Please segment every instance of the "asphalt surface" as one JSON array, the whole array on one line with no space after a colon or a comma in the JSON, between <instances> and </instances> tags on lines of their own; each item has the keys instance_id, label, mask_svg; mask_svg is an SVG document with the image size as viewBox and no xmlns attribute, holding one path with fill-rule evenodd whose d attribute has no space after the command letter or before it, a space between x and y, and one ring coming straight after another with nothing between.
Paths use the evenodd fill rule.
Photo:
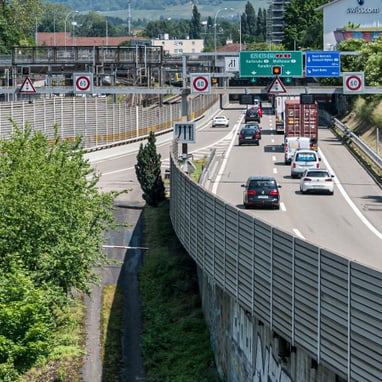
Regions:
<instances>
[{"instance_id":1,"label":"asphalt surface","mask_svg":"<svg viewBox=\"0 0 382 382\"><path fill-rule=\"evenodd\" d=\"M140 344L141 323L140 300L137 275L142 261L142 250L135 247L141 247L142 239L142 211L145 204L139 184L133 176L128 180L118 177L113 181L105 181L101 175L99 186L104 191L130 189L129 193L120 195L116 200L114 213L118 223L128 223L128 227L123 227L111 233L107 241L105 250L111 260L119 260L119 263L109 265L102 269L97 270L101 278L100 287L92 287L92 296L85 299L86 307L86 354L82 371L82 378L84 382L107 382L103 377L100 338L100 317L103 288L107 285L118 285L123 291L123 320L121 341L122 347L121 381L128 382L144 381L144 370ZM103 152L89 154L88 158L92 163L104 159L108 156L118 155L119 148Z\"/></svg>"}]
</instances>

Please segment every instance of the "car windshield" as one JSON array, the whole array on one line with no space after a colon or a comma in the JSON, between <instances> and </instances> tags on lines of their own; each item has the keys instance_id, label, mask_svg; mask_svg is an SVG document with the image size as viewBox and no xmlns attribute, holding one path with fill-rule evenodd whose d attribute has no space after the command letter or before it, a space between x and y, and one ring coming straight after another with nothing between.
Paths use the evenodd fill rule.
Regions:
<instances>
[{"instance_id":1,"label":"car windshield","mask_svg":"<svg viewBox=\"0 0 382 382\"><path fill-rule=\"evenodd\" d=\"M315 154L311 153L298 153L296 156L296 161L316 161L316 157Z\"/></svg>"},{"instance_id":2,"label":"car windshield","mask_svg":"<svg viewBox=\"0 0 382 382\"><path fill-rule=\"evenodd\" d=\"M220 119L225 120L225 117L215 117L215 119L219 120Z\"/></svg>"}]
</instances>

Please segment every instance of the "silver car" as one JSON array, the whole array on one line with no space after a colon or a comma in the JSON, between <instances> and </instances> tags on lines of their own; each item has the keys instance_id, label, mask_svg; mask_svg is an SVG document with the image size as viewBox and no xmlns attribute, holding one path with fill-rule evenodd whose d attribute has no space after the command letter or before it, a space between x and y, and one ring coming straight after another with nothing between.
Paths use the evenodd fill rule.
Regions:
<instances>
[{"instance_id":1,"label":"silver car","mask_svg":"<svg viewBox=\"0 0 382 382\"><path fill-rule=\"evenodd\" d=\"M313 150L296 150L293 157L291 164L291 178L301 177L303 173L306 169L316 168L316 169L320 168L320 162L321 158L319 158L318 153Z\"/></svg>"},{"instance_id":2,"label":"silver car","mask_svg":"<svg viewBox=\"0 0 382 382\"><path fill-rule=\"evenodd\" d=\"M303 193L313 192L318 193L327 193L333 196L334 192L334 180L333 182L334 174L332 176L328 170L323 168L317 169L309 169L305 170L301 178L300 183L300 192Z\"/></svg>"},{"instance_id":3,"label":"silver car","mask_svg":"<svg viewBox=\"0 0 382 382\"><path fill-rule=\"evenodd\" d=\"M212 127L220 126L229 127L229 119L225 116L215 116L212 121Z\"/></svg>"}]
</instances>

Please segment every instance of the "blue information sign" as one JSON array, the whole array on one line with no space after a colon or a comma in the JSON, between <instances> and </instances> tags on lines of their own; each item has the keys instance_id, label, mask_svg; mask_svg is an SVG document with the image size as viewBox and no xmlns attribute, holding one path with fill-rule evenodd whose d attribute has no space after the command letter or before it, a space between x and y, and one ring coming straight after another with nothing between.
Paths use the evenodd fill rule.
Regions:
<instances>
[{"instance_id":1,"label":"blue information sign","mask_svg":"<svg viewBox=\"0 0 382 382\"><path fill-rule=\"evenodd\" d=\"M305 77L340 77L340 51L306 51L305 60Z\"/></svg>"}]
</instances>

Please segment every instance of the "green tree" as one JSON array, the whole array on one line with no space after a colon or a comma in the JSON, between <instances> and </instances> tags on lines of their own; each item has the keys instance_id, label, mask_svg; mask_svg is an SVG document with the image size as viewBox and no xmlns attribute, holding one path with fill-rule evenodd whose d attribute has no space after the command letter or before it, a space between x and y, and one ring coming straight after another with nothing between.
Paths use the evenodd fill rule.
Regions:
<instances>
[{"instance_id":1,"label":"green tree","mask_svg":"<svg viewBox=\"0 0 382 382\"><path fill-rule=\"evenodd\" d=\"M45 3L45 1L42 5L42 11L40 19L38 22L38 32L64 32L64 21L66 16L69 11L67 7L62 4L51 3L49 2Z\"/></svg>"},{"instance_id":2,"label":"green tree","mask_svg":"<svg viewBox=\"0 0 382 382\"><path fill-rule=\"evenodd\" d=\"M286 25L284 29L284 36L283 45L288 49L300 48L322 49L322 32L323 26L322 15L322 11L318 12L314 9L327 2L324 0L313 0L309 1L301 0L291 0L288 5L286 2L284 18Z\"/></svg>"},{"instance_id":3,"label":"green tree","mask_svg":"<svg viewBox=\"0 0 382 382\"><path fill-rule=\"evenodd\" d=\"M37 286L29 276L21 268L19 264L15 263L11 272L0 271L0 380L4 381L12 375L12 381L17 380L15 376L33 367L39 359L48 355L55 345L54 332L57 328L57 313L59 309L60 302L64 299L60 292L46 286Z\"/></svg>"},{"instance_id":4,"label":"green tree","mask_svg":"<svg viewBox=\"0 0 382 382\"><path fill-rule=\"evenodd\" d=\"M55 126L53 140L27 126L22 130L14 125L14 132L10 139L0 141L0 233L0 265L7 272L15 262L23 266L37 285L45 284L60 288L65 294L75 289L89 293L91 285L99 279L94 267L102 266L108 261L102 247L105 232L116 225L112 211L112 205L117 193L101 193L97 187L99 177L84 158L82 144L79 138L72 143L60 139Z\"/></svg>"},{"instance_id":5,"label":"green tree","mask_svg":"<svg viewBox=\"0 0 382 382\"><path fill-rule=\"evenodd\" d=\"M190 31L189 35L190 39L200 39L201 37L202 26L201 25L201 16L196 5L194 5L192 14L193 12L192 18L190 22Z\"/></svg>"},{"instance_id":6,"label":"green tree","mask_svg":"<svg viewBox=\"0 0 382 382\"><path fill-rule=\"evenodd\" d=\"M12 21L16 23L19 30L26 35L33 35L35 31L36 21L40 20L42 12L42 0L13 0L9 2L11 7L14 19Z\"/></svg>"},{"instance_id":7,"label":"green tree","mask_svg":"<svg viewBox=\"0 0 382 382\"><path fill-rule=\"evenodd\" d=\"M143 199L151 206L157 206L159 202L163 201L165 198L165 190L161 174L161 156L157 153L155 141L156 142L155 134L151 131L146 145L141 144L137 157L137 163L135 166L135 171L143 192Z\"/></svg>"},{"instance_id":8,"label":"green tree","mask_svg":"<svg viewBox=\"0 0 382 382\"><path fill-rule=\"evenodd\" d=\"M0 6L0 53L10 54L12 47L22 45L31 45L33 41L32 36L26 37L21 31L19 27L16 19L15 14L13 9L7 5L2 5L4 6Z\"/></svg>"},{"instance_id":9,"label":"green tree","mask_svg":"<svg viewBox=\"0 0 382 382\"><path fill-rule=\"evenodd\" d=\"M254 8L250 2L248 1L246 4L244 13L241 17L242 27L242 34L245 35L250 35L254 36L256 31L256 13Z\"/></svg>"}]
</instances>

